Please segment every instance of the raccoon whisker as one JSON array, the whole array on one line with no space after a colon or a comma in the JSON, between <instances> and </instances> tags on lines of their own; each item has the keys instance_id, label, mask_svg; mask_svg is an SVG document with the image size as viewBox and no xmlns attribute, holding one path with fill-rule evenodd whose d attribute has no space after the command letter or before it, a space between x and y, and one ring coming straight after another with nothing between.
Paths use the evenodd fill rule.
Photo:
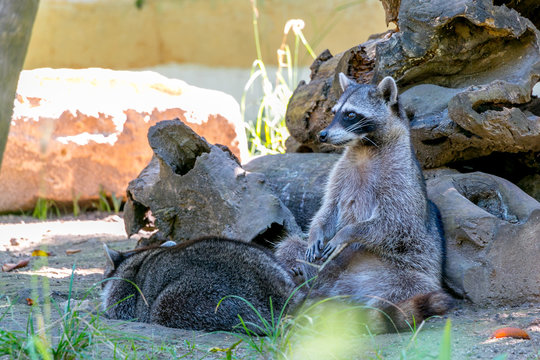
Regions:
<instances>
[{"instance_id":1,"label":"raccoon whisker","mask_svg":"<svg viewBox=\"0 0 540 360\"><path fill-rule=\"evenodd\" d=\"M347 131L353 131L361 127L367 123L368 122L364 120L353 124L343 130Z\"/></svg>"},{"instance_id":2,"label":"raccoon whisker","mask_svg":"<svg viewBox=\"0 0 540 360\"><path fill-rule=\"evenodd\" d=\"M376 147L379 148L379 146L373 141L366 136L363 138L368 141Z\"/></svg>"}]
</instances>

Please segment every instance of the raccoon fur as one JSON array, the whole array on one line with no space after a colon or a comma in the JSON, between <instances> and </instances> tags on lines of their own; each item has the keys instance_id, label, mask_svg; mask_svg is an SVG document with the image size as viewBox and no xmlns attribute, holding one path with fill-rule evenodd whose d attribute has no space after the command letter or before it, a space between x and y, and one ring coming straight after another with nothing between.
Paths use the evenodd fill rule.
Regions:
<instances>
[{"instance_id":1,"label":"raccoon fur","mask_svg":"<svg viewBox=\"0 0 540 360\"><path fill-rule=\"evenodd\" d=\"M310 297L348 296L349 301L381 309L392 318L386 322L386 315L375 316L373 327L377 331L392 331L404 329L414 322L419 323L429 316L443 314L451 305L453 299L442 290L442 273L445 254L445 240L439 213L436 207L427 197L423 175L411 145L408 119L398 101L398 91L394 78L386 77L377 86L357 84L341 73L338 78L344 92L332 110L335 115L331 124L318 134L320 141L346 147L342 156L331 171L321 206L311 222L307 241L298 237L289 238L278 245L276 254L285 266L293 267L293 273L304 275L299 281L318 275L312 283ZM317 273L312 266L294 263L297 258L313 263L321 264L331 256L337 249L343 249Z\"/></svg>"},{"instance_id":2,"label":"raccoon fur","mask_svg":"<svg viewBox=\"0 0 540 360\"><path fill-rule=\"evenodd\" d=\"M300 299L298 292L287 305L287 300L295 288L291 275L282 267L268 250L243 242L217 238L207 238L178 245L168 242L161 246L142 248L125 252L114 251L105 246L108 263L103 277L110 280L103 282L102 306L107 316L114 319L134 320L178 328L211 331L223 330L228 331L235 330L240 321L239 315L252 331L259 333L261 322L258 315L248 306L247 301L268 321L279 313L284 306L294 307Z\"/></svg>"}]
</instances>

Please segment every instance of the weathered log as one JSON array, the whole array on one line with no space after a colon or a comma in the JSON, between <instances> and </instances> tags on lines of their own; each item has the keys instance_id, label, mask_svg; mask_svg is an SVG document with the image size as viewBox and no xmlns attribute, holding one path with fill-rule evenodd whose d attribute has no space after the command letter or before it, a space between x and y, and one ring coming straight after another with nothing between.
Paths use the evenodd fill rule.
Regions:
<instances>
[{"instance_id":1,"label":"weathered log","mask_svg":"<svg viewBox=\"0 0 540 360\"><path fill-rule=\"evenodd\" d=\"M336 154L323 154L319 153L303 154L290 153L271 156L264 156L258 157L243 165L244 170L265 174L270 186L274 192L293 214L296 221L303 231L307 231L313 217L321 204L321 199L325 191L327 180L331 169L340 156Z\"/></svg>"},{"instance_id":2,"label":"weathered log","mask_svg":"<svg viewBox=\"0 0 540 360\"><path fill-rule=\"evenodd\" d=\"M540 230L540 203L508 181L495 176L477 172L464 174L445 168L424 171L429 198L436 203L441 212L447 239L447 256L445 282L457 294L467 298L477 304L517 305L540 300L540 248L537 243ZM260 157L245 165L245 168L260 172L266 175L269 184L280 198L290 209L299 223L305 226L318 209L324 190L326 179L338 156L334 154L285 154ZM310 166L315 170L309 171Z\"/></svg>"},{"instance_id":3,"label":"weathered log","mask_svg":"<svg viewBox=\"0 0 540 360\"><path fill-rule=\"evenodd\" d=\"M148 138L155 156L150 163L135 180L131 181L127 190L128 200L125 207L124 220L128 235L136 234L141 229L156 231L155 238L173 240L179 242L209 236L219 236L248 242L253 241L264 244L269 239L275 240L280 235L295 234L301 231L296 223L292 214L272 192L263 174L246 172L232 155L218 146L210 145L179 120L161 122L150 128Z\"/></svg>"},{"instance_id":4,"label":"weathered log","mask_svg":"<svg viewBox=\"0 0 540 360\"><path fill-rule=\"evenodd\" d=\"M331 109L340 93L337 74L343 72L360 83L380 81L384 76L393 76L398 82L404 103L411 118L412 139L419 159L424 168L433 168L481 158L500 153L522 154L527 153L540 153L540 108L532 105L536 100L531 96L533 87L540 77L540 34L533 24L517 12L504 6L494 6L490 0L475 1L465 0L456 2L444 0L425 2L403 0L400 7L399 20L399 31L369 41L333 57L326 52L317 59L312 69L311 80L308 84L301 83L293 94L287 112L287 125L293 137L299 142L298 151L330 152L336 150L318 142L317 135L332 119Z\"/></svg>"}]
</instances>

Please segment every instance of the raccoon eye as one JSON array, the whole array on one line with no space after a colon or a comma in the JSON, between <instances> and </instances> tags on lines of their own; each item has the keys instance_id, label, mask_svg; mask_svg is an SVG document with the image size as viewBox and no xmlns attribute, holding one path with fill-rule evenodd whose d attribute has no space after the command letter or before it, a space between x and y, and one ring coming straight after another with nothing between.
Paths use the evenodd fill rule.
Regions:
<instances>
[{"instance_id":1,"label":"raccoon eye","mask_svg":"<svg viewBox=\"0 0 540 360\"><path fill-rule=\"evenodd\" d=\"M347 119L351 120L355 118L356 118L357 114L354 112L349 112L349 114L348 112L346 116L347 118Z\"/></svg>"}]
</instances>

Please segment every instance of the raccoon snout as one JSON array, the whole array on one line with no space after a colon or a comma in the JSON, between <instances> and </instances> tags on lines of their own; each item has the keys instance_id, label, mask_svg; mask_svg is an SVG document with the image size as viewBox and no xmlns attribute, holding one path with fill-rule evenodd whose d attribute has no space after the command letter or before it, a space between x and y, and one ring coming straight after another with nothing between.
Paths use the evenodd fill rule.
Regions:
<instances>
[{"instance_id":1,"label":"raccoon snout","mask_svg":"<svg viewBox=\"0 0 540 360\"><path fill-rule=\"evenodd\" d=\"M324 143L325 142L327 141L328 137L328 132L325 130L324 130L320 132L318 136L319 136L319 141Z\"/></svg>"}]
</instances>

